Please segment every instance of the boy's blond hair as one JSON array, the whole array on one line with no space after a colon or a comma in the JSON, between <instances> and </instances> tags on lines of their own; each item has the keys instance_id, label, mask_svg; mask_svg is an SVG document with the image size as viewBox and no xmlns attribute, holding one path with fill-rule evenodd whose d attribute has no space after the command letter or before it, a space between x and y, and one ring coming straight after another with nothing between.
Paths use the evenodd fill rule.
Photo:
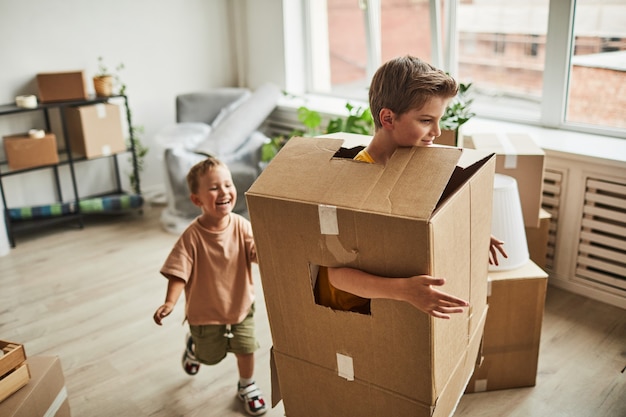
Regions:
<instances>
[{"instance_id":1,"label":"boy's blond hair","mask_svg":"<svg viewBox=\"0 0 626 417\"><path fill-rule=\"evenodd\" d=\"M408 55L395 58L383 64L374 75L369 90L370 109L377 129L382 127L379 115L381 109L388 108L396 114L400 115L414 109L421 109L429 99L434 97L451 98L457 94L459 88L457 82L450 76L441 70L416 57Z\"/></svg>"},{"instance_id":2,"label":"boy's blond hair","mask_svg":"<svg viewBox=\"0 0 626 417\"><path fill-rule=\"evenodd\" d=\"M209 170L213 169L217 167L228 167L223 162L216 158L208 155L207 159L201 161L197 163L191 168L186 177L187 183L189 190L192 194L196 194L198 192L199 184L199 178L203 175Z\"/></svg>"}]
</instances>

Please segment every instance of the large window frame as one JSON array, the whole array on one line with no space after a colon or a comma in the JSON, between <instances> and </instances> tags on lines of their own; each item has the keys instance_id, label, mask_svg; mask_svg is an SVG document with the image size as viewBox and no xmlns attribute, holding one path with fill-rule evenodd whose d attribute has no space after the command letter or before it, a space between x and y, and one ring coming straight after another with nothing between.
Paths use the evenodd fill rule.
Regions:
<instances>
[{"instance_id":1,"label":"large window frame","mask_svg":"<svg viewBox=\"0 0 626 417\"><path fill-rule=\"evenodd\" d=\"M626 138L626 129L578 124L566 121L567 102L573 40L574 13L576 0L551 0L549 4L548 28L546 38L546 53L541 104L539 118L535 118L479 108L475 109L479 117L526 124L622 138ZM327 43L327 29L318 18L326 13L326 0L302 0L303 8L303 26L306 43L303 53L307 71L305 93L333 96L326 75L313 64L329 55L322 45ZM441 0L430 0L430 9L432 58L433 64L455 75L458 73L456 20L457 16L457 1L445 1L441 8ZM364 15L368 48L367 76L370 78L381 63L380 56L381 34L375 27L380 20L379 8L380 0L354 0L359 2L364 10ZM344 99L356 97L340 97ZM368 100L363 95L362 100ZM440 22L444 22L443 29Z\"/></svg>"}]
</instances>

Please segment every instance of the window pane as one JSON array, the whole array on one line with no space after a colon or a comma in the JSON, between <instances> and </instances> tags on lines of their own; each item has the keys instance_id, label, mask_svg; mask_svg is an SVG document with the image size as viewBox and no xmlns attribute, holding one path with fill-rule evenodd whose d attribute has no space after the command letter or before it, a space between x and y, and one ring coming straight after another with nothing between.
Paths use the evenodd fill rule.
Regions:
<instances>
[{"instance_id":1,"label":"window pane","mask_svg":"<svg viewBox=\"0 0 626 417\"><path fill-rule=\"evenodd\" d=\"M327 0L328 28L331 82L333 94L349 97L366 98L371 75L367 73L367 40L365 24L365 11L360 9L358 0ZM394 57L409 54L418 56L431 62L431 48L429 0L382 0L380 8L380 38L381 63Z\"/></svg>"},{"instance_id":2,"label":"window pane","mask_svg":"<svg viewBox=\"0 0 626 417\"><path fill-rule=\"evenodd\" d=\"M574 47L570 70L570 80L566 121L569 122L618 128L626 128L626 0L601 1L579 0L576 5L574 27Z\"/></svg>"},{"instance_id":3,"label":"window pane","mask_svg":"<svg viewBox=\"0 0 626 417\"><path fill-rule=\"evenodd\" d=\"M382 0L381 6L382 54L382 63L395 57L410 54L432 63L431 51L429 0Z\"/></svg>"},{"instance_id":4,"label":"window pane","mask_svg":"<svg viewBox=\"0 0 626 417\"><path fill-rule=\"evenodd\" d=\"M545 57L545 43L547 31L549 0L532 0L521 2L466 0L460 2L457 15L459 79L463 82L473 82L474 99L474 110L484 115L505 115L527 119L539 120L543 82L542 81Z\"/></svg>"},{"instance_id":5,"label":"window pane","mask_svg":"<svg viewBox=\"0 0 626 417\"><path fill-rule=\"evenodd\" d=\"M328 27L331 82L333 93L340 93L347 90L363 90L368 84L366 77L367 53L363 11L360 8L357 0L327 0L328 16Z\"/></svg>"}]
</instances>

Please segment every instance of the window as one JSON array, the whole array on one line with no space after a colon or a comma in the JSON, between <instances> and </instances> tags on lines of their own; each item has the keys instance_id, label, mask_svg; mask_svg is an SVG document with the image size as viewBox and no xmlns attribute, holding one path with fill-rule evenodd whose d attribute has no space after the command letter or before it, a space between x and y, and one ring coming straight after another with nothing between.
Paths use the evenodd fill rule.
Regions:
<instances>
[{"instance_id":1,"label":"window","mask_svg":"<svg viewBox=\"0 0 626 417\"><path fill-rule=\"evenodd\" d=\"M310 68L308 92L351 98L367 99L367 85L376 68L383 62L395 56L406 54L417 55L452 73L463 83L472 82L474 86L474 110L479 115L546 126L626 136L626 0L492 0L488 1L466 0L457 1L441 0L303 0L307 7L308 33L313 47L308 48Z\"/></svg>"},{"instance_id":2,"label":"window","mask_svg":"<svg viewBox=\"0 0 626 417\"><path fill-rule=\"evenodd\" d=\"M573 53L569 67L570 75L566 113L566 122L584 125L591 125L618 128L626 128L626 0L618 1L600 1L592 3L588 0L577 2L573 30Z\"/></svg>"}]
</instances>

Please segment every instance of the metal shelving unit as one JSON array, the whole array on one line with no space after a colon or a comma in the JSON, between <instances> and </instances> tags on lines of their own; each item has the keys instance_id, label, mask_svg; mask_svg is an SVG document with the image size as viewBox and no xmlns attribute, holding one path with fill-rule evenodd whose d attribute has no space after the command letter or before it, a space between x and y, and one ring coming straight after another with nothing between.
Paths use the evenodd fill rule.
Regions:
<instances>
[{"instance_id":1,"label":"metal shelving unit","mask_svg":"<svg viewBox=\"0 0 626 417\"><path fill-rule=\"evenodd\" d=\"M0 117L33 112L41 112L44 117L45 131L51 131L50 110L58 108L63 138L64 149L58 151L59 160L57 164L40 166L23 169L10 169L7 160L0 160L0 195L3 204L5 225L9 241L12 247L16 246L15 233L24 230L65 222L76 222L80 228L84 227L83 216L81 212L80 203L81 198L91 198L125 194L122 188L117 154L90 159L73 154L67 130L64 109L70 107L74 107L107 102L112 99L123 99L126 112L126 116L130 141L130 147L125 151L131 153L133 174L137 180L136 189L136 194L141 195L137 159L130 112L127 95L115 95L108 97L102 97L92 96L87 99L49 103L40 103L34 108L22 108L12 104L0 105ZM55 203L69 203L70 208L69 213L53 217L22 220L16 220L11 218L3 181L5 177L24 174L29 172L51 170L54 178L56 197ZM108 158L112 160L115 176L115 187L110 193L86 196L79 196L78 183L75 170L75 163L90 160ZM63 197L59 167L67 165L72 188L72 195L69 199Z\"/></svg>"}]
</instances>

